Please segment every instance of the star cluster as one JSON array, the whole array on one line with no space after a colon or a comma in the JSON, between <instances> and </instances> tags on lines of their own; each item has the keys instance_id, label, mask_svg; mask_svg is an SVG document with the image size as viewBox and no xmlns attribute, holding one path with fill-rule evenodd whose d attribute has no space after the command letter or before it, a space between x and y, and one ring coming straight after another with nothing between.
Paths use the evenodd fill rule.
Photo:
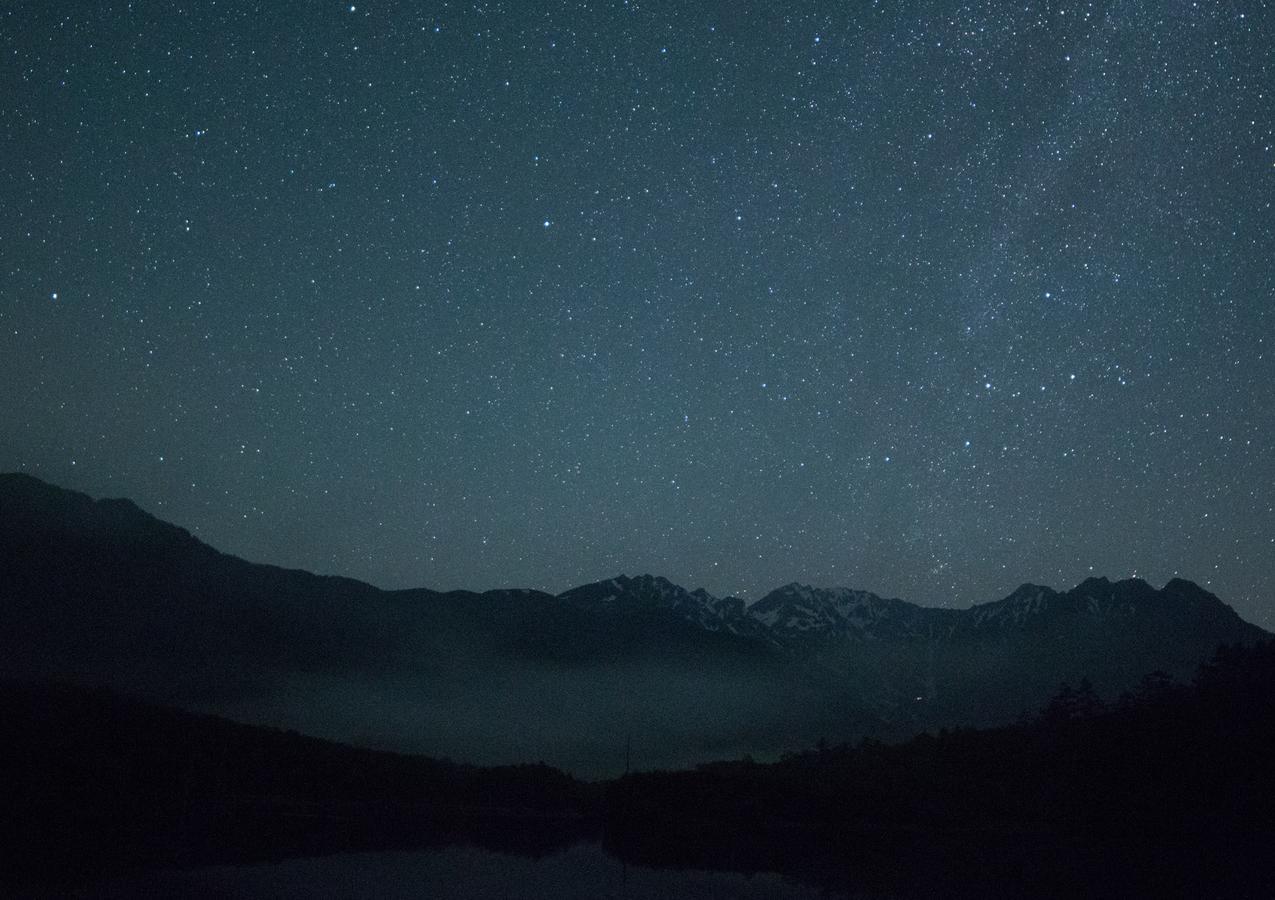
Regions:
<instances>
[{"instance_id":1,"label":"star cluster","mask_svg":"<svg viewBox=\"0 0 1275 900\"><path fill-rule=\"evenodd\" d=\"M1024 580L1067 586L1090 574L1198 579L1260 625L1275 625L1275 60L1267 2L923 3L75 3L51 1L0 10L0 423L0 469L19 469L98 495L125 495L231 553L399 586L561 588L621 572L653 571L690 586L749 597L793 579L955 606L998 598Z\"/></svg>"}]
</instances>

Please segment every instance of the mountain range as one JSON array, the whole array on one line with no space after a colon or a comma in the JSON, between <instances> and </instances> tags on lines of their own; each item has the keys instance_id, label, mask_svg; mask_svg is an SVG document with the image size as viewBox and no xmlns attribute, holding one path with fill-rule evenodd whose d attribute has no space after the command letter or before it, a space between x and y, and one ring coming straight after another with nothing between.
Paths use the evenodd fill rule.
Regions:
<instances>
[{"instance_id":1,"label":"mountain range","mask_svg":"<svg viewBox=\"0 0 1275 900\"><path fill-rule=\"evenodd\" d=\"M628 737L640 767L669 766L749 753L764 757L830 740L901 737L936 727L1000 724L1043 705L1062 683L1088 679L1100 694L1112 698L1155 670L1183 678L1223 643L1251 643L1267 635L1202 587L1177 578L1157 590L1142 580L1091 578L1065 592L1027 583L1003 599L962 609L926 607L858 590L787 584L752 603L681 587L657 575L619 576L554 594L522 589L482 592L378 589L363 582L256 564L216 551L177 526L161 521L126 500L96 500L22 474L0 475L0 625L6 645L0 676L109 687L147 699L380 748L446 755L481 764L543 760L587 776L621 768Z\"/></svg>"}]
</instances>

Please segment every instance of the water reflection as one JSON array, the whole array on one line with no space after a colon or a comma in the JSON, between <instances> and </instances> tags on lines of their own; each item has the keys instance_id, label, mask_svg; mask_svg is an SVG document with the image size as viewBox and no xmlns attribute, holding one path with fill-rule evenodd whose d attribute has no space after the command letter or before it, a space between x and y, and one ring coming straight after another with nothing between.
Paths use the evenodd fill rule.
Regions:
<instances>
[{"instance_id":1,"label":"water reflection","mask_svg":"<svg viewBox=\"0 0 1275 900\"><path fill-rule=\"evenodd\" d=\"M190 870L153 872L117 880L74 895L83 898L183 897L376 898L482 898L492 900L517 900L521 898L623 898L629 900L674 900L681 898L817 898L829 895L771 873L745 874L624 866L595 843L580 843L560 852L536 859L458 845L430 851L344 854L245 866L221 866Z\"/></svg>"}]
</instances>

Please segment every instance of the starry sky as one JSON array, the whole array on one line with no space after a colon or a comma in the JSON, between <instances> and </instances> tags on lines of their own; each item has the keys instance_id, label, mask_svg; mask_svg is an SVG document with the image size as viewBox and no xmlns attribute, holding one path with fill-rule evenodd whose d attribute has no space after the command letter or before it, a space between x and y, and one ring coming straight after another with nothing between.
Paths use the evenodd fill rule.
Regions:
<instances>
[{"instance_id":1,"label":"starry sky","mask_svg":"<svg viewBox=\"0 0 1275 900\"><path fill-rule=\"evenodd\" d=\"M681 584L753 598L786 581L851 586L924 603L961 606L999 598L1025 580L1067 587L1092 574L1199 580L1255 623L1275 627L1275 16L1268 2L569 2L43 2L0 8L0 464L99 496L126 496L229 553L394 586L562 588L622 573L660 573Z\"/></svg>"}]
</instances>

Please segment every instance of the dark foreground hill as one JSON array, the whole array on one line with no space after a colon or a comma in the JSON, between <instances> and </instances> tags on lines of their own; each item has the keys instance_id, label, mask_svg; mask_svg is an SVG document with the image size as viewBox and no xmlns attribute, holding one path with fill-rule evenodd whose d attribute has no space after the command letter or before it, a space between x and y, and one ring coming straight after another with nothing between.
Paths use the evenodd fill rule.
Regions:
<instances>
[{"instance_id":1,"label":"dark foreground hill","mask_svg":"<svg viewBox=\"0 0 1275 900\"><path fill-rule=\"evenodd\" d=\"M1099 703L1087 684L1064 688L1035 719L999 729L945 731L892 746L870 742L803 753L774 764L728 762L702 766L694 771L638 773L610 783L607 796L608 840L618 854L649 865L785 871L805 881L876 895L1269 897L1275 894L1269 848L1275 837L1275 769L1269 762L1275 740L1275 641L1223 648L1185 685L1155 672L1112 705Z\"/></svg>"},{"instance_id":2,"label":"dark foreground hill","mask_svg":"<svg viewBox=\"0 0 1275 900\"><path fill-rule=\"evenodd\" d=\"M20 887L48 895L128 869L249 862L354 850L416 850L460 842L535 858L580 841L599 841L618 861L652 867L747 872L775 871L838 896L1271 896L1275 877L1265 857L1275 833L1275 772L1268 763L1275 729L1275 643L1222 649L1187 685L1153 674L1116 703L1103 706L1085 685L1063 690L1032 720L1009 727L928 734L897 745L824 746L771 763L720 762L685 771L636 773L605 783L585 784L544 765L488 768L372 751L140 703L116 695L63 686L0 682L0 708L9 736L0 746L0 776L6 786L5 816L0 821L0 891Z\"/></svg>"},{"instance_id":3,"label":"dark foreground hill","mask_svg":"<svg viewBox=\"0 0 1275 900\"><path fill-rule=\"evenodd\" d=\"M628 737L639 766L675 766L750 753L763 758L825 739L902 738L929 727L1002 724L1043 703L1060 682L1089 678L1103 696L1113 696L1153 669L1184 677L1221 643L1250 643L1264 635L1206 590L1176 579L1158 591L1142 581L1091 579L1065 593L1027 584L1003 600L962 610L926 608L860 591L787 585L754 604L684 589L656 576L616 577L555 595L530 590L472 592L384 591L360 582L255 564L216 551L177 526L156 519L125 500L94 500L23 475L0 475L0 676L107 687L149 700L379 748L425 753L487 764L542 760L584 775L621 770Z\"/></svg>"},{"instance_id":4,"label":"dark foreground hill","mask_svg":"<svg viewBox=\"0 0 1275 900\"><path fill-rule=\"evenodd\" d=\"M75 884L137 867L245 862L368 849L413 849L458 842L530 854L550 852L597 830L600 791L544 764L481 768L437 759L366 750L300 735L146 704L111 693L60 685L0 681L0 714L7 738L0 745L0 780L5 786L4 814L0 818L0 853L6 861L0 884Z\"/></svg>"}]
</instances>

